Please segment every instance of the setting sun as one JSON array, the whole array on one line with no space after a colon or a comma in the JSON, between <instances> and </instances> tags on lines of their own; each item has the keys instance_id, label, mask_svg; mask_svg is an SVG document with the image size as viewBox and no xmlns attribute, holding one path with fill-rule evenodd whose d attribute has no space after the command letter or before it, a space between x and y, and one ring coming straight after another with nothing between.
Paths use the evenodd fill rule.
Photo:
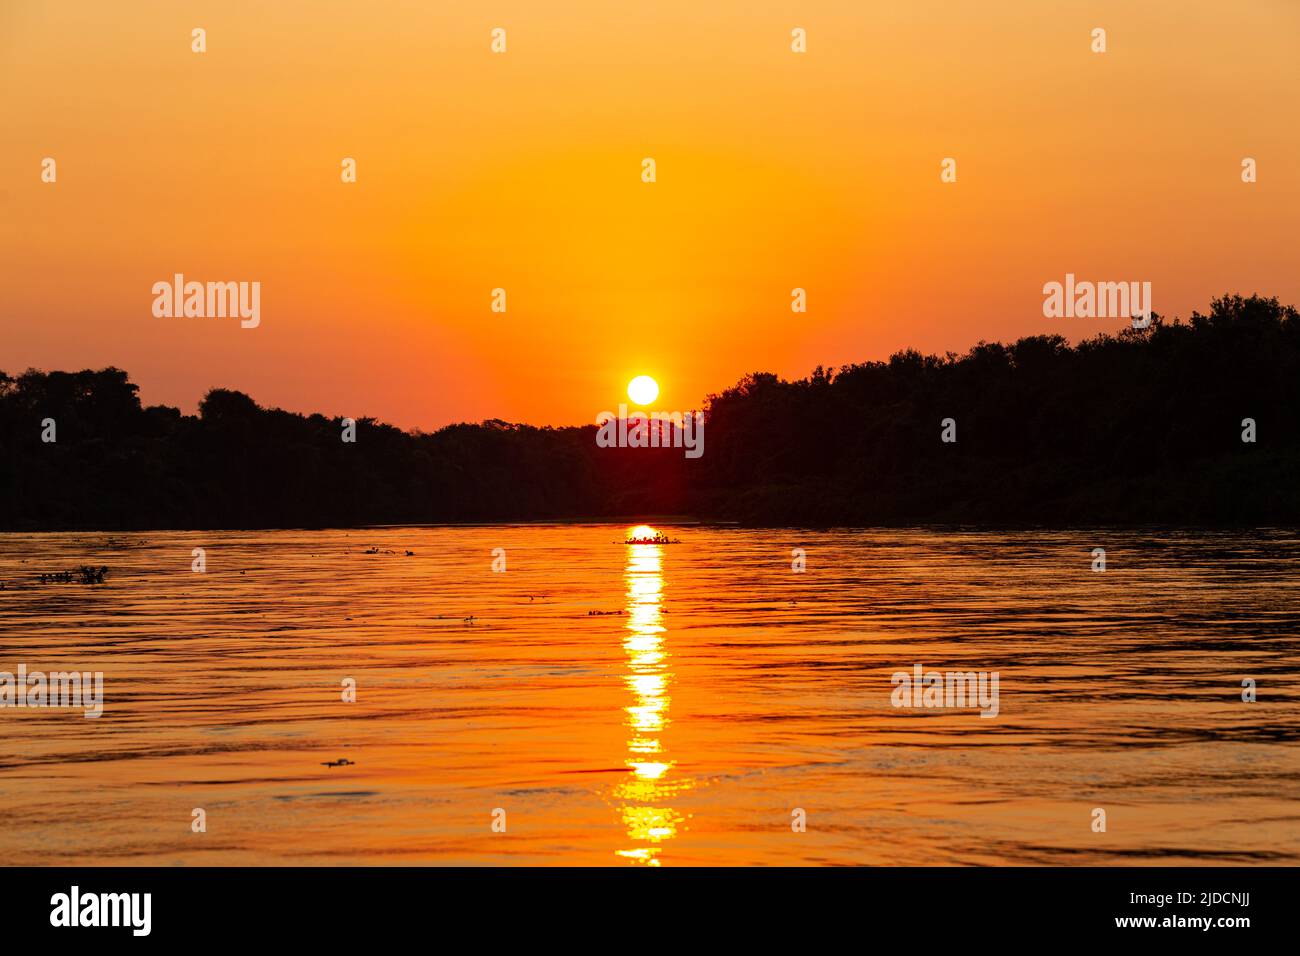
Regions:
<instances>
[{"instance_id":1,"label":"setting sun","mask_svg":"<svg viewBox=\"0 0 1300 956\"><path fill-rule=\"evenodd\" d=\"M659 387L654 379L645 375L639 375L629 382L627 390L628 396L635 404L642 405L650 404L658 397Z\"/></svg>"}]
</instances>

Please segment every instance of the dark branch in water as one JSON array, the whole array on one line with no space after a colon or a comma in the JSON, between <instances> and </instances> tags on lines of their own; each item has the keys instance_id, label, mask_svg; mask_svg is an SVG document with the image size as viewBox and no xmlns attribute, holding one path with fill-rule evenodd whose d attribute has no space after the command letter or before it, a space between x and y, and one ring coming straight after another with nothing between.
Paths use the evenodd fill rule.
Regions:
<instances>
[{"instance_id":1,"label":"dark branch in water","mask_svg":"<svg viewBox=\"0 0 1300 956\"><path fill-rule=\"evenodd\" d=\"M76 571L48 572L38 574L37 578L40 584L53 583L79 583L88 585L103 584L108 571L107 566L94 567L82 565Z\"/></svg>"}]
</instances>

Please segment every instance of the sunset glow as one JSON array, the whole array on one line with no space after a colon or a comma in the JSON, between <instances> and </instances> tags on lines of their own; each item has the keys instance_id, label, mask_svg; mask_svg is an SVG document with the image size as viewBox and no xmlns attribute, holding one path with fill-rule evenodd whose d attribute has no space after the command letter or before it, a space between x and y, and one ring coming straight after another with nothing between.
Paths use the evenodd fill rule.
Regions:
<instances>
[{"instance_id":1,"label":"sunset glow","mask_svg":"<svg viewBox=\"0 0 1300 956\"><path fill-rule=\"evenodd\" d=\"M207 387L236 388L285 410L377 417L407 429L494 418L538 424L584 424L608 403L611 377L622 383L651 367L685 410L757 369L801 377L815 366L885 358L900 348L962 351L981 341L1058 331L1075 341L1116 323L1043 317L1041 287L1046 280L1132 272L1152 281L1157 311L1185 316L1227 289L1300 299L1291 225L1300 217L1300 195L1284 166L1300 152L1300 125L1280 122L1300 96L1293 55L1300 14L1293 3L1254 2L1224 18L1205 0L1140 4L1101 0L1064 15L1055 5L993 0L985 4L824 2L800 12L809 52L790 53L791 8L726 2L496 4L490 16L510 27L509 54L493 56L485 14L472 5L335 5L299 0L204 7L208 53L190 52L191 9L158 0L121 5L84 2L8 5L0 15L0 87L23 94L0 98L0 172L7 189L0 253L7 267L5 369L121 366L141 385L141 400L193 411ZM242 277L263 283L260 327L151 316L150 285L179 271L200 281ZM1104 58L1088 52L1091 21L1111 25L1113 42ZM1243 191L1241 156L1257 157L1260 181ZM40 159L58 158L58 185L40 182ZM957 182L940 183L940 161L956 158ZM640 181L642 157L658 161L657 182ZM342 158L356 159L356 183L339 182ZM807 290L807 313L791 313L793 288ZM491 311L494 288L507 290L507 312Z\"/></svg>"}]
</instances>

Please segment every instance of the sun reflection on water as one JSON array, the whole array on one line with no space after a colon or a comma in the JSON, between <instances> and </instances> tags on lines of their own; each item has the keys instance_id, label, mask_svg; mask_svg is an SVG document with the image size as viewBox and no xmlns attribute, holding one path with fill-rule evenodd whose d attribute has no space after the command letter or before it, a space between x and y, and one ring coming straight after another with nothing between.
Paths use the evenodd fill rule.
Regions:
<instances>
[{"instance_id":1,"label":"sun reflection on water","mask_svg":"<svg viewBox=\"0 0 1300 956\"><path fill-rule=\"evenodd\" d=\"M683 816L666 804L673 794L690 785L688 781L673 779L674 761L669 758L662 736L669 724L670 686L673 675L669 668L670 657L664 642L662 546L657 544L628 545L628 559L625 572L627 633L623 645L627 660L626 683L634 700L625 709L629 737L625 764L632 772L630 778L617 788L615 795L621 806L622 821L633 847L616 851L619 856L650 866L660 866L661 843L676 836ZM655 529L644 524L628 530L628 539L654 538Z\"/></svg>"}]
</instances>

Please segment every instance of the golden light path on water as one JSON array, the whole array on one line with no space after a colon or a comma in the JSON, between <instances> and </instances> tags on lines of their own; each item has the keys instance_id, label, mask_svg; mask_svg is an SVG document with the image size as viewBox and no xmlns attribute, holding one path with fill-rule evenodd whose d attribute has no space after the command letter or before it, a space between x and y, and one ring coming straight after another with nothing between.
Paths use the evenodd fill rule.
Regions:
<instances>
[{"instance_id":1,"label":"golden light path on water","mask_svg":"<svg viewBox=\"0 0 1300 956\"><path fill-rule=\"evenodd\" d=\"M619 855L654 867L660 864L661 845L675 836L683 818L668 804L673 794L689 786L689 782L672 778L673 762L668 755L664 735L669 723L671 672L663 615L663 546L658 544L629 545L625 575L627 632L623 645L627 661L626 682L633 700L626 708L628 734L626 766L632 771L629 780L616 788L615 797L621 804L622 819L632 846L615 852ZM656 530L645 524L629 528L627 539L655 538Z\"/></svg>"}]
</instances>

